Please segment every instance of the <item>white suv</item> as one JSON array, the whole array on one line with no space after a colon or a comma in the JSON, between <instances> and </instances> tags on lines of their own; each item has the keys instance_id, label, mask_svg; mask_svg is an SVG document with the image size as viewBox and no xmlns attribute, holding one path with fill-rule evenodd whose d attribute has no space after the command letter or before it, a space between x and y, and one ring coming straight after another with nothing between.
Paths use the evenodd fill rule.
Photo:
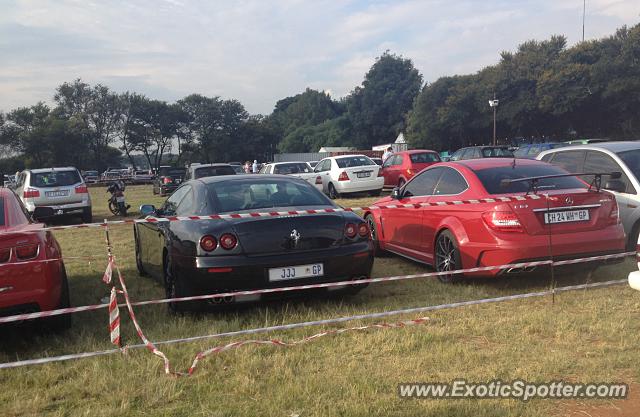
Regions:
<instances>
[{"instance_id":1,"label":"white suv","mask_svg":"<svg viewBox=\"0 0 640 417\"><path fill-rule=\"evenodd\" d=\"M36 207L51 207L54 211L54 215L74 214L80 216L83 222L88 223L92 221L92 205L87 186L76 168L72 167L32 169L22 171L17 178L15 191L29 212L33 213Z\"/></svg>"}]
</instances>

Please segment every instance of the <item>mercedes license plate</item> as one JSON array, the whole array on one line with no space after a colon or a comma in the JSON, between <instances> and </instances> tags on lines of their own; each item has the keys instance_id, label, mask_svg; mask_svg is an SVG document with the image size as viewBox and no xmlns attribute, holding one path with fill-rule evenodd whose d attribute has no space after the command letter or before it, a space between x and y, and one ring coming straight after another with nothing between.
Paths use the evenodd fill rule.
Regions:
<instances>
[{"instance_id":1,"label":"mercedes license plate","mask_svg":"<svg viewBox=\"0 0 640 417\"><path fill-rule=\"evenodd\" d=\"M544 213L544 218L545 224L567 223L572 222L588 221L590 218L588 209L580 209L582 210L561 211Z\"/></svg>"}]
</instances>

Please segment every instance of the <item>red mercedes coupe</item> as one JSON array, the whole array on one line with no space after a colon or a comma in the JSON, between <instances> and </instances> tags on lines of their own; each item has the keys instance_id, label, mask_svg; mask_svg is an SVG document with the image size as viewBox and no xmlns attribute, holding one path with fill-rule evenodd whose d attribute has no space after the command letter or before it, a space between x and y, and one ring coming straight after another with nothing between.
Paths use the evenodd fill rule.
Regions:
<instances>
[{"instance_id":1,"label":"red mercedes coupe","mask_svg":"<svg viewBox=\"0 0 640 417\"><path fill-rule=\"evenodd\" d=\"M378 201L373 205L381 207L364 213L378 251L386 251L433 266L438 271L451 271L468 268L492 266L549 259L551 252L555 260L622 252L625 247L625 236L620 222L617 203L612 194L589 184L559 168L540 161L500 158L489 158L436 164L424 170L400 188L394 189L391 195ZM547 194L551 197L518 201L385 209L387 205L458 201L530 194ZM520 269L505 268L468 275L477 276L493 276L515 272L529 272L534 268ZM442 281L449 282L462 274L440 276Z\"/></svg>"},{"instance_id":2,"label":"red mercedes coupe","mask_svg":"<svg viewBox=\"0 0 640 417\"><path fill-rule=\"evenodd\" d=\"M14 192L6 188L0 188L0 315L4 316L63 308L70 306L67 279L59 245L51 232L43 230L44 224L32 222L28 213ZM37 320L46 327L57 331L70 327L70 315L59 315ZM39 206L37 216L47 216L46 209Z\"/></svg>"}]
</instances>

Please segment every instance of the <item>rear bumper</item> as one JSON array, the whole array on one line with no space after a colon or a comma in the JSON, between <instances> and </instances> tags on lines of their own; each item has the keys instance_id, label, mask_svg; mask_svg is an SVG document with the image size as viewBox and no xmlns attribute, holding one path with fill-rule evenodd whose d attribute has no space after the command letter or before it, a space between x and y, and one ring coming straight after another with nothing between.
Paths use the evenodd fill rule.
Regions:
<instances>
[{"instance_id":1,"label":"rear bumper","mask_svg":"<svg viewBox=\"0 0 640 417\"><path fill-rule=\"evenodd\" d=\"M552 256L554 260L563 260L625 252L625 236L622 227L609 227L608 229L555 235L551 237L551 247L549 243L549 236L545 235L536 236L522 235L522 239L508 241L499 239L496 244L476 243L469 242L461 245L461 253L463 264L465 268L501 265L532 261L547 260ZM508 271L502 268L477 274L484 276L495 276Z\"/></svg>"},{"instance_id":2,"label":"rear bumper","mask_svg":"<svg viewBox=\"0 0 640 417\"><path fill-rule=\"evenodd\" d=\"M77 203L65 204L41 204L25 203L27 210L31 213L33 213L36 207L50 207L55 211L55 215L62 215L72 213L81 213L86 208L91 208L91 202L92 201L88 200Z\"/></svg>"},{"instance_id":3,"label":"rear bumper","mask_svg":"<svg viewBox=\"0 0 640 417\"><path fill-rule=\"evenodd\" d=\"M184 279L186 285L192 293L200 295L214 293L233 291L273 288L342 281L370 276L374 260L372 243L367 241L333 249L294 254L250 257L241 255L233 256L189 257L173 258L176 262L176 271L180 279ZM270 282L268 272L270 268L304 265L316 263L323 263L324 276ZM209 268L231 268L229 272L209 272ZM276 298L282 298L281 294L276 294Z\"/></svg>"},{"instance_id":4,"label":"rear bumper","mask_svg":"<svg viewBox=\"0 0 640 417\"><path fill-rule=\"evenodd\" d=\"M384 183L384 177L376 177L376 179L368 181L348 182L342 182L336 181L334 182L336 190L340 193L353 193L369 191L382 190Z\"/></svg>"},{"instance_id":5,"label":"rear bumper","mask_svg":"<svg viewBox=\"0 0 640 417\"><path fill-rule=\"evenodd\" d=\"M53 262L15 265L9 264L0 268L0 315L9 315L18 311L37 310L43 311L55 309L59 306L62 284L62 267L60 261Z\"/></svg>"}]
</instances>

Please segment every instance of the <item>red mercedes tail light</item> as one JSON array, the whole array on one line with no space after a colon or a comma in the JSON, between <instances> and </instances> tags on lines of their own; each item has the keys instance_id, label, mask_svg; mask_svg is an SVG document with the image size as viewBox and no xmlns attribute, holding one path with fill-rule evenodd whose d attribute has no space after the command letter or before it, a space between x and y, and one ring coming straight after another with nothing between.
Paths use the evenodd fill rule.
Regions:
<instances>
[{"instance_id":1,"label":"red mercedes tail light","mask_svg":"<svg viewBox=\"0 0 640 417\"><path fill-rule=\"evenodd\" d=\"M16 252L16 255L19 260L23 260L30 259L37 257L38 253L38 249L39 245L37 244L26 244L28 245L19 246L15 248Z\"/></svg>"},{"instance_id":2,"label":"red mercedes tail light","mask_svg":"<svg viewBox=\"0 0 640 417\"><path fill-rule=\"evenodd\" d=\"M361 237L365 238L369 236L370 236L370 230L368 224L363 222L358 225L358 233Z\"/></svg>"},{"instance_id":3,"label":"red mercedes tail light","mask_svg":"<svg viewBox=\"0 0 640 417\"><path fill-rule=\"evenodd\" d=\"M223 249L228 250L234 249L237 245L238 241L235 235L228 233L226 233L221 236L219 241L220 245Z\"/></svg>"},{"instance_id":4,"label":"red mercedes tail light","mask_svg":"<svg viewBox=\"0 0 640 417\"><path fill-rule=\"evenodd\" d=\"M217 247L217 243L216 238L210 235L206 235L200 238L200 247L205 251L210 252L216 249Z\"/></svg>"},{"instance_id":5,"label":"red mercedes tail light","mask_svg":"<svg viewBox=\"0 0 640 417\"><path fill-rule=\"evenodd\" d=\"M163 179L163 183L165 184L169 184L173 182L172 178L168 177L164 177Z\"/></svg>"},{"instance_id":6,"label":"red mercedes tail light","mask_svg":"<svg viewBox=\"0 0 640 417\"><path fill-rule=\"evenodd\" d=\"M8 248L4 248L6 249L0 249L0 263L3 263L8 262L9 258L10 260L11 250Z\"/></svg>"},{"instance_id":7,"label":"red mercedes tail light","mask_svg":"<svg viewBox=\"0 0 640 417\"><path fill-rule=\"evenodd\" d=\"M358 233L356 225L351 223L348 223L345 228L345 235L349 238L351 239L355 237L357 234Z\"/></svg>"},{"instance_id":8,"label":"red mercedes tail light","mask_svg":"<svg viewBox=\"0 0 640 417\"><path fill-rule=\"evenodd\" d=\"M78 194L84 194L88 193L88 191L87 186L83 184L84 185L79 185L75 187L75 193Z\"/></svg>"},{"instance_id":9,"label":"red mercedes tail light","mask_svg":"<svg viewBox=\"0 0 640 417\"><path fill-rule=\"evenodd\" d=\"M349 179L348 175L346 171L343 171L340 175L338 179L338 181L348 181Z\"/></svg>"},{"instance_id":10,"label":"red mercedes tail light","mask_svg":"<svg viewBox=\"0 0 640 417\"><path fill-rule=\"evenodd\" d=\"M496 231L509 232L522 232L524 231L518 218L514 212L510 211L490 211L482 214L482 218L489 227Z\"/></svg>"},{"instance_id":11,"label":"red mercedes tail light","mask_svg":"<svg viewBox=\"0 0 640 417\"><path fill-rule=\"evenodd\" d=\"M27 199L30 198L36 198L40 197L40 193L39 190L30 188L28 188L24 190L23 194L23 198Z\"/></svg>"}]
</instances>

